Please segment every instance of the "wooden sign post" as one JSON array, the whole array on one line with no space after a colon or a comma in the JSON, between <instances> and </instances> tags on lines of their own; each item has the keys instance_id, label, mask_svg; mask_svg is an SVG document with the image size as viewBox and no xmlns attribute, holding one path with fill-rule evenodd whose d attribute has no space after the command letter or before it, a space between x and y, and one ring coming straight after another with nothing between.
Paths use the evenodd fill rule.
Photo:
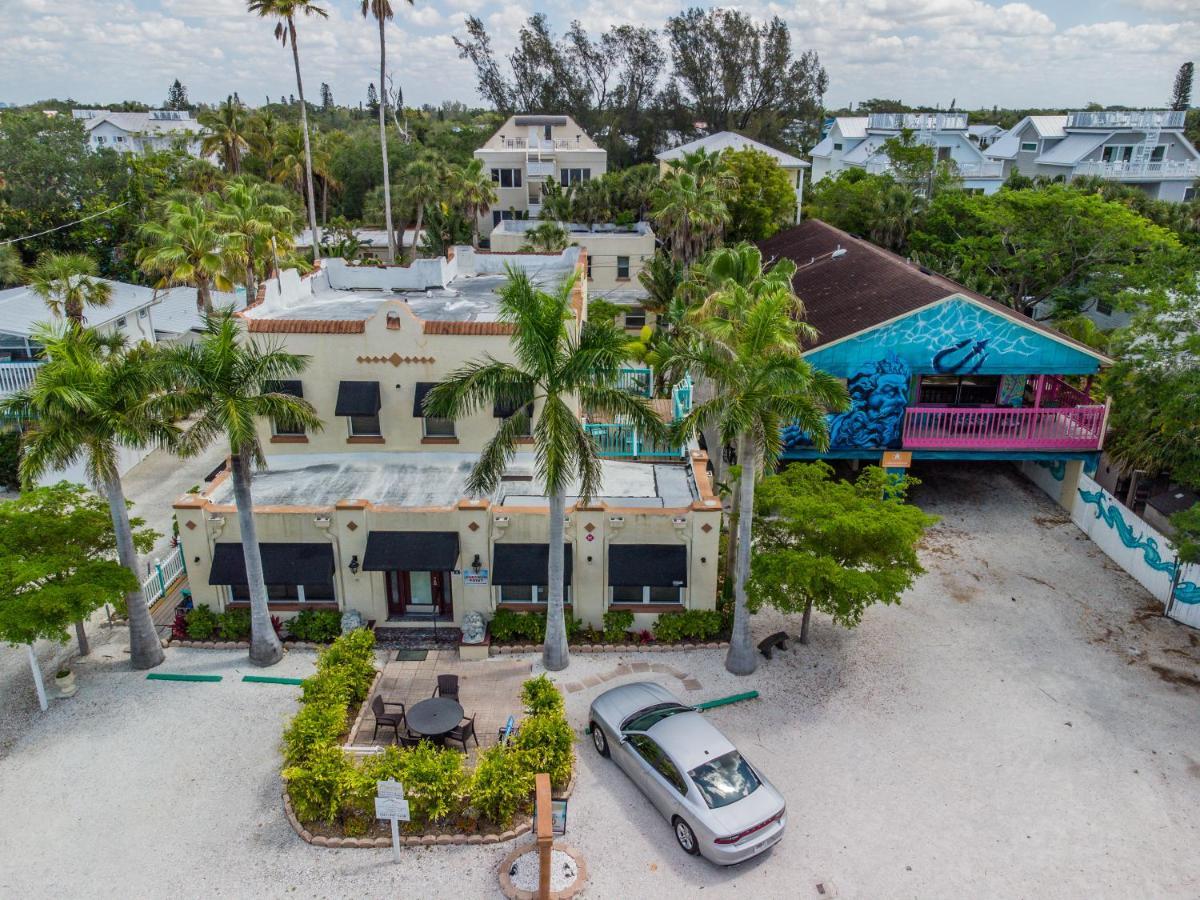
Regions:
<instances>
[{"instance_id":1,"label":"wooden sign post","mask_svg":"<svg viewBox=\"0 0 1200 900\"><path fill-rule=\"evenodd\" d=\"M550 779L548 773L540 773L535 776L535 830L539 859L539 885L538 894L539 900L549 900L551 881L551 855L553 840L552 811Z\"/></svg>"}]
</instances>

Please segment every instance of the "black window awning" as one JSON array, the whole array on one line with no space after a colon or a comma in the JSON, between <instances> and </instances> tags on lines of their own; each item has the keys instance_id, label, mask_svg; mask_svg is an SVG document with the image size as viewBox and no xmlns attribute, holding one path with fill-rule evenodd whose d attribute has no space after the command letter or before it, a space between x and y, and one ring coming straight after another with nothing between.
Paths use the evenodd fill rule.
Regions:
<instances>
[{"instance_id":1,"label":"black window awning","mask_svg":"<svg viewBox=\"0 0 1200 900\"><path fill-rule=\"evenodd\" d=\"M436 386L437 382L418 382L415 386L413 413L413 417L423 418L425 415L423 405L426 395Z\"/></svg>"},{"instance_id":2,"label":"black window awning","mask_svg":"<svg viewBox=\"0 0 1200 900\"><path fill-rule=\"evenodd\" d=\"M522 405L518 403L510 403L498 400L493 404L493 416L496 418L507 418L513 415ZM524 410L527 417L532 418L534 405L531 401L524 405Z\"/></svg>"},{"instance_id":3,"label":"black window awning","mask_svg":"<svg viewBox=\"0 0 1200 900\"><path fill-rule=\"evenodd\" d=\"M667 586L682 587L687 585L687 551L684 545L617 545L609 545L608 581L610 586Z\"/></svg>"},{"instance_id":4,"label":"black window awning","mask_svg":"<svg viewBox=\"0 0 1200 900\"><path fill-rule=\"evenodd\" d=\"M323 543L259 543L265 584L325 584L332 580L334 565L331 545ZM209 581L210 585L244 585L248 583L242 546L240 542L216 543Z\"/></svg>"},{"instance_id":5,"label":"black window awning","mask_svg":"<svg viewBox=\"0 0 1200 900\"><path fill-rule=\"evenodd\" d=\"M340 381L335 410L336 416L376 416L381 407L379 382L375 381Z\"/></svg>"},{"instance_id":6,"label":"black window awning","mask_svg":"<svg viewBox=\"0 0 1200 900\"><path fill-rule=\"evenodd\" d=\"M367 571L447 571L456 568L459 554L459 538L457 532L393 531L370 531L368 538L362 568Z\"/></svg>"},{"instance_id":7,"label":"black window awning","mask_svg":"<svg viewBox=\"0 0 1200 900\"><path fill-rule=\"evenodd\" d=\"M549 544L498 543L493 546L493 560L492 583L499 586L540 585L548 583ZM564 542L564 587L569 586L572 578L573 558L572 546Z\"/></svg>"},{"instance_id":8,"label":"black window awning","mask_svg":"<svg viewBox=\"0 0 1200 900\"><path fill-rule=\"evenodd\" d=\"M267 385L270 392L285 394L299 398L303 398L303 392L302 381L298 380L282 380L272 382Z\"/></svg>"}]
</instances>

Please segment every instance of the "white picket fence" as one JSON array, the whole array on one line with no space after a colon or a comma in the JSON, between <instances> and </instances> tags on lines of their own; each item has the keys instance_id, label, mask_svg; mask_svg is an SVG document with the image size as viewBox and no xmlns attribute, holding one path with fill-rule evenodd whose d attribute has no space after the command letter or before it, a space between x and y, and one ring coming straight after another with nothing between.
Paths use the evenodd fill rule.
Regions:
<instances>
[{"instance_id":1,"label":"white picket fence","mask_svg":"<svg viewBox=\"0 0 1200 900\"><path fill-rule=\"evenodd\" d=\"M186 573L182 545L176 551L165 557L154 566L154 570L150 572L142 582L141 589L144 600L149 605L166 594L176 580Z\"/></svg>"}]
</instances>

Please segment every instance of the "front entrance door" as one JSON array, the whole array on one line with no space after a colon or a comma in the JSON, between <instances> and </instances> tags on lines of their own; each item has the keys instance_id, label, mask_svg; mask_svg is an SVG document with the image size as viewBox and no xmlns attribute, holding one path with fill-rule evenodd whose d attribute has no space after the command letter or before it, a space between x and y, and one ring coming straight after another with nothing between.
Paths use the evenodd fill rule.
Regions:
<instances>
[{"instance_id":1,"label":"front entrance door","mask_svg":"<svg viewBox=\"0 0 1200 900\"><path fill-rule=\"evenodd\" d=\"M438 571L387 571L385 575L389 619L400 618L410 615L426 618L435 616L440 618L451 614L451 603L448 572Z\"/></svg>"}]
</instances>

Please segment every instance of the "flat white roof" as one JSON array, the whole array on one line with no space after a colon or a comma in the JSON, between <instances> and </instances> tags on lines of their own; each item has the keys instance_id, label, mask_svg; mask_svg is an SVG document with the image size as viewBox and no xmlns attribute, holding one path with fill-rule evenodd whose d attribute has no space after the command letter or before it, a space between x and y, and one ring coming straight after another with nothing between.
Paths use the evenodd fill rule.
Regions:
<instances>
[{"instance_id":1,"label":"flat white roof","mask_svg":"<svg viewBox=\"0 0 1200 900\"><path fill-rule=\"evenodd\" d=\"M405 507L446 507L470 496L465 488L469 474L478 459L478 453L454 452L362 452L339 454L293 454L268 457L268 469L253 474L252 489L256 506L328 506L344 500L365 500L378 505ZM698 497L689 464L658 464L603 460L603 487L593 500L605 500L613 505L670 508L689 506ZM549 505L536 476L534 454L522 452L515 455L500 486L487 499L498 505L541 507ZM213 488L208 499L219 504L233 504L232 483L227 477ZM578 499L569 489L567 503Z\"/></svg>"}]
</instances>

